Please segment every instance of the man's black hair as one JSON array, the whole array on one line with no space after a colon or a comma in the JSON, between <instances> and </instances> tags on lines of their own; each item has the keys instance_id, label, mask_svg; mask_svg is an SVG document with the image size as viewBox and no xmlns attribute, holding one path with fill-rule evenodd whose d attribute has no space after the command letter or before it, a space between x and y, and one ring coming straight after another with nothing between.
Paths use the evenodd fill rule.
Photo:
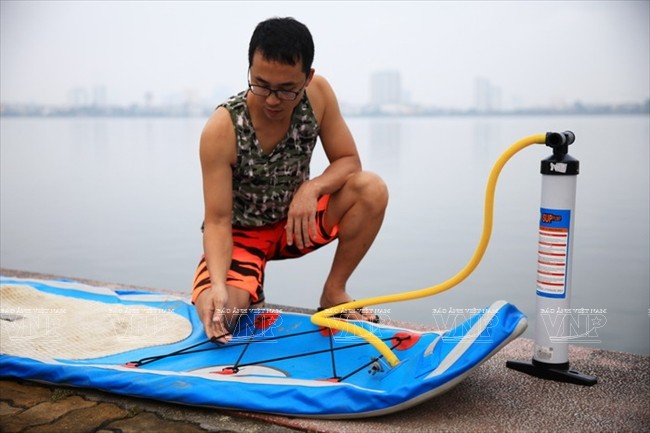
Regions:
<instances>
[{"instance_id":1,"label":"man's black hair","mask_svg":"<svg viewBox=\"0 0 650 433\"><path fill-rule=\"evenodd\" d=\"M314 55L314 43L309 29L303 24L290 17L285 18L272 18L259 23L255 29L250 41L248 54L249 58L249 69L252 65L254 53L258 50L266 60L279 62L284 64L295 65L302 60L302 68L307 76L312 66Z\"/></svg>"}]
</instances>

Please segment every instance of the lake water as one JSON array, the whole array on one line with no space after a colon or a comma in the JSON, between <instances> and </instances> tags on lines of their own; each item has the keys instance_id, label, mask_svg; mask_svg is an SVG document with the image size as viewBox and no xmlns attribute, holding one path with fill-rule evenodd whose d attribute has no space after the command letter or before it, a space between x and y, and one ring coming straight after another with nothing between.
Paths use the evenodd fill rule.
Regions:
<instances>
[{"instance_id":1,"label":"lake water","mask_svg":"<svg viewBox=\"0 0 650 433\"><path fill-rule=\"evenodd\" d=\"M366 168L380 174L389 186L391 197L385 223L373 247L349 283L348 291L358 299L426 288L447 280L465 266L476 246L481 232L484 187L491 167L502 152L519 138L548 131L572 130L577 137L569 152L581 162L575 214L572 309L584 311L571 313L576 333L583 330L583 320L599 323L585 339L577 338L573 343L648 355L650 335L649 226L649 116L569 116L565 117L484 117L348 118ZM201 251L202 192L197 146L204 118L1 118L1 143L1 267L187 292ZM538 162L551 154L549 147L530 146L513 157L503 171L497 187L494 231L487 253L476 271L460 285L432 298L379 306L388 318L443 327L469 317L471 308L481 308L500 298L512 302L527 314L531 322L526 336L532 338L535 321L535 285L541 181ZM270 303L315 308L334 250L332 246L297 261L274 262L269 265L265 290ZM318 174L325 165L324 153L316 152L311 171Z\"/></svg>"}]
</instances>

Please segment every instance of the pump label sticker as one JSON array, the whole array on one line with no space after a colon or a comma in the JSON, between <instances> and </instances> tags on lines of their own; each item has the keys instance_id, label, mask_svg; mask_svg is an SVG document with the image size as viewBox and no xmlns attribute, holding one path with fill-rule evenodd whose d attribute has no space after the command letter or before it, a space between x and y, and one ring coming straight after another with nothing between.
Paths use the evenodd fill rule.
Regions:
<instances>
[{"instance_id":1,"label":"pump label sticker","mask_svg":"<svg viewBox=\"0 0 650 433\"><path fill-rule=\"evenodd\" d=\"M541 208L540 213L538 252L537 289L537 295L554 298L565 298L568 271L569 249L569 236L571 211Z\"/></svg>"}]
</instances>

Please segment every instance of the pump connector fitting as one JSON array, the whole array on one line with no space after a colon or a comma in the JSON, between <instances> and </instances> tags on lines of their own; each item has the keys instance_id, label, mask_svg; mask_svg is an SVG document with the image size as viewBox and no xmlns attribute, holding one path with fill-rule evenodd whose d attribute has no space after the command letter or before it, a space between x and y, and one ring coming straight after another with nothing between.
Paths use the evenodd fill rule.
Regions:
<instances>
[{"instance_id":1,"label":"pump connector fitting","mask_svg":"<svg viewBox=\"0 0 650 433\"><path fill-rule=\"evenodd\" d=\"M553 148L566 145L567 146L571 144L575 141L575 134L571 131L566 131L561 133L553 132L548 132L546 135L546 145Z\"/></svg>"},{"instance_id":2,"label":"pump connector fitting","mask_svg":"<svg viewBox=\"0 0 650 433\"><path fill-rule=\"evenodd\" d=\"M568 154L568 147L575 141L575 134L571 131L566 131L562 132L547 132L545 139L545 144L553 149L553 155L541 162L541 174L560 175L577 175L579 172L579 162L573 158Z\"/></svg>"},{"instance_id":3,"label":"pump connector fitting","mask_svg":"<svg viewBox=\"0 0 650 433\"><path fill-rule=\"evenodd\" d=\"M555 132L548 132L546 135L545 144L553 149L553 154L557 157L562 157L568 153L568 146L573 143L575 139L575 134L571 131L566 131L561 133Z\"/></svg>"}]
</instances>

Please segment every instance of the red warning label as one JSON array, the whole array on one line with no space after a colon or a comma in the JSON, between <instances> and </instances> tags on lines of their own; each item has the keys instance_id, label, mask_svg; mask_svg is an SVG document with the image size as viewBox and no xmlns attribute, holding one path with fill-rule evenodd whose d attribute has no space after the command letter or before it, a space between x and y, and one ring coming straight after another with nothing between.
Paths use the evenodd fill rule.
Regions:
<instances>
[{"instance_id":1,"label":"red warning label","mask_svg":"<svg viewBox=\"0 0 650 433\"><path fill-rule=\"evenodd\" d=\"M538 254L537 287L538 295L550 297L565 297L568 268L569 244L570 210L558 210L542 209L541 214L539 231Z\"/></svg>"}]
</instances>

